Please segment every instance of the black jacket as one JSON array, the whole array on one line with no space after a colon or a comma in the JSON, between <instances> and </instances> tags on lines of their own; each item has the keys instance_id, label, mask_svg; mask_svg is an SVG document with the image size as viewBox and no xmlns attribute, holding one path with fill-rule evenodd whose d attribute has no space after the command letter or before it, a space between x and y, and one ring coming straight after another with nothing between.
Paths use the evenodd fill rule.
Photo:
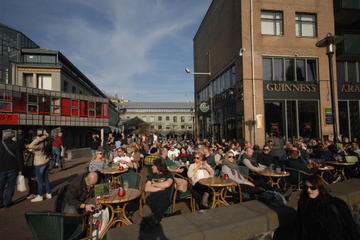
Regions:
<instances>
[{"instance_id":1,"label":"black jacket","mask_svg":"<svg viewBox=\"0 0 360 240\"><path fill-rule=\"evenodd\" d=\"M92 137L89 143L89 147L93 150L98 150L98 149L100 145L100 140L99 138L95 138L94 140Z\"/></svg>"},{"instance_id":2,"label":"black jacket","mask_svg":"<svg viewBox=\"0 0 360 240\"><path fill-rule=\"evenodd\" d=\"M15 158L8 152L2 143L1 141L0 143L0 171L4 171L13 170L22 171L23 169L23 155L18 145L14 141L9 138L9 139L4 140L4 142L9 150L15 155Z\"/></svg>"},{"instance_id":3,"label":"black jacket","mask_svg":"<svg viewBox=\"0 0 360 240\"><path fill-rule=\"evenodd\" d=\"M319 199L312 199L308 198L299 200L297 224L298 240L320 240L324 239L331 240L360 240L360 235L357 226L346 203L341 199L328 195L327 201L321 203Z\"/></svg>"},{"instance_id":4,"label":"black jacket","mask_svg":"<svg viewBox=\"0 0 360 240\"><path fill-rule=\"evenodd\" d=\"M73 179L73 180L67 188L67 190L65 194L62 206L63 207L67 204L68 204L75 207L79 209L81 204L89 201L94 198L95 195L94 188L90 188L89 192L86 184L85 179L85 178L87 174L83 174L79 176Z\"/></svg>"}]
</instances>

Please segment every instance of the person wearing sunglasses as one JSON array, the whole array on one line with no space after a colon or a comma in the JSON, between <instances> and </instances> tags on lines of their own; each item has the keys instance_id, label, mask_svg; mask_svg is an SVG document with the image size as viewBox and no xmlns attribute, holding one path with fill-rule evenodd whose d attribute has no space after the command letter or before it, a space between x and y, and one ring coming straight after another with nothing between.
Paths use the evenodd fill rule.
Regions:
<instances>
[{"instance_id":1,"label":"person wearing sunglasses","mask_svg":"<svg viewBox=\"0 0 360 240\"><path fill-rule=\"evenodd\" d=\"M298 240L320 240L324 239L339 240L351 240L360 239L360 234L349 209L348 205L342 200L336 197L331 196L326 188L326 186L318 175L311 175L305 179L305 184L300 196L298 203L297 230Z\"/></svg>"},{"instance_id":2,"label":"person wearing sunglasses","mask_svg":"<svg viewBox=\"0 0 360 240\"><path fill-rule=\"evenodd\" d=\"M204 178L214 177L214 171L209 164L205 161L203 161L203 156L201 152L195 152L194 155L194 160L195 162L189 166L188 172L188 176L192 181L193 186L190 186L189 189L192 194L201 208L206 208L208 207L208 203L209 193L210 189L207 187L199 183L198 181Z\"/></svg>"},{"instance_id":3,"label":"person wearing sunglasses","mask_svg":"<svg viewBox=\"0 0 360 240\"><path fill-rule=\"evenodd\" d=\"M89 165L89 172L100 172L106 167L106 163L104 158L103 157L103 152L99 150L98 149L95 153L93 160L92 159Z\"/></svg>"},{"instance_id":4,"label":"person wearing sunglasses","mask_svg":"<svg viewBox=\"0 0 360 240\"><path fill-rule=\"evenodd\" d=\"M266 145L263 148L262 152L257 155L257 159L259 163L264 165L269 166L272 164L276 164L274 158L271 153L271 149L270 146Z\"/></svg>"},{"instance_id":5,"label":"person wearing sunglasses","mask_svg":"<svg viewBox=\"0 0 360 240\"><path fill-rule=\"evenodd\" d=\"M117 151L117 158L116 156L113 160L114 163L119 164L120 167L121 165L124 169L133 168L134 166L134 164L128 156L126 156L125 151L127 151L123 148L119 148L115 151Z\"/></svg>"}]
</instances>

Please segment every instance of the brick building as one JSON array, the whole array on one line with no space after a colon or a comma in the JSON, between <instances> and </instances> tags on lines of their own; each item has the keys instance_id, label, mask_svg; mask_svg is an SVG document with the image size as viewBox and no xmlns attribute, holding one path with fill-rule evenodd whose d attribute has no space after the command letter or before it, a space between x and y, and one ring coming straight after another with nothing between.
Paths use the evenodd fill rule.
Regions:
<instances>
[{"instance_id":1,"label":"brick building","mask_svg":"<svg viewBox=\"0 0 360 240\"><path fill-rule=\"evenodd\" d=\"M359 9L348 5L350 9L344 9L343 2L355 2L350 0L335 1L335 9L332 0L306 0L302 1L272 0L248 0L244 1L230 0L217 0L212 2L194 38L194 72L211 72L211 76L195 75L195 97L197 133L200 137L206 137L214 133L216 139L225 138L244 139L262 145L268 139L289 139L297 137L333 138L333 128L327 117L331 109L329 63L325 48L319 48L314 45L329 33L343 35L345 26L350 26L350 22L343 21L338 25L340 17L351 16L356 24L351 30L349 37L358 39L359 23ZM343 49L349 50L344 54L338 46L337 58L341 55L345 62L351 59L355 64L351 73L356 77L352 83L359 83L359 65L357 56L349 44L353 41L346 41L346 30ZM339 92L335 61L333 61L334 69L336 104L342 96ZM349 137L350 129L347 134L341 115L340 117L340 133ZM199 109L200 104L205 102L210 105L210 111L203 113ZM343 103L351 105L352 101L339 102L340 111L337 111L337 118L343 111ZM354 99L359 107L358 92L350 96L341 91L349 98ZM360 132L356 132L353 137L358 136ZM359 120L359 113L354 119ZM349 119L347 126L352 125ZM345 13L351 12L352 16Z\"/></svg>"}]
</instances>

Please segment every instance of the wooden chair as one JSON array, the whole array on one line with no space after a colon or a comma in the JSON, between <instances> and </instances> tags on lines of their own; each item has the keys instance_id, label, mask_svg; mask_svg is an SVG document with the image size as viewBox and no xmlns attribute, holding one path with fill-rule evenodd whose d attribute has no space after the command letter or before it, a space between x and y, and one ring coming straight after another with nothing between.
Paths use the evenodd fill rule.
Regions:
<instances>
[{"instance_id":1,"label":"wooden chair","mask_svg":"<svg viewBox=\"0 0 360 240\"><path fill-rule=\"evenodd\" d=\"M175 210L176 201L177 197L179 200L188 199L189 199L190 203L191 212L195 212L196 208L195 210L196 203L195 205L195 200L192 195L190 191L187 188L187 191L185 192L178 191L175 186L175 191L173 199L173 206L172 211L174 214ZM192 185L192 180L189 178L183 176L177 173L176 172L175 177L183 179L187 181L187 183Z\"/></svg>"},{"instance_id":2,"label":"wooden chair","mask_svg":"<svg viewBox=\"0 0 360 240\"><path fill-rule=\"evenodd\" d=\"M127 172L122 174L119 176L119 181L121 186L124 186L124 183L127 182L128 186L128 188L133 188L137 189L141 192L141 196L143 196L143 190L141 184L141 175L138 173L131 172ZM142 208L143 204L140 196L139 203L139 212L142 213Z\"/></svg>"},{"instance_id":3,"label":"wooden chair","mask_svg":"<svg viewBox=\"0 0 360 240\"><path fill-rule=\"evenodd\" d=\"M303 183L303 177L305 176L309 176L313 174L307 173L307 172L292 168L286 167L285 166L285 170L289 172L291 176L287 177L286 185L290 186L293 190L301 190L301 187ZM289 182L289 180L294 180L295 178L295 183L293 182Z\"/></svg>"}]
</instances>

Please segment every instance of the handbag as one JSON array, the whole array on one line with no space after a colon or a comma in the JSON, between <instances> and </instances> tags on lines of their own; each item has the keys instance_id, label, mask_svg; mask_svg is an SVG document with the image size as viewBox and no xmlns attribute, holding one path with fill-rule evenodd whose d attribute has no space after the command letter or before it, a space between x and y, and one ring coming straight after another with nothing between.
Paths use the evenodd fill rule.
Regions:
<instances>
[{"instance_id":1,"label":"handbag","mask_svg":"<svg viewBox=\"0 0 360 240\"><path fill-rule=\"evenodd\" d=\"M92 221L93 226L92 239L99 239L99 238L101 234L109 223L110 214L108 208L105 208L94 214L93 215L93 223Z\"/></svg>"},{"instance_id":2,"label":"handbag","mask_svg":"<svg viewBox=\"0 0 360 240\"><path fill-rule=\"evenodd\" d=\"M20 174L20 175L17 176L17 183L16 188L17 186L17 191L21 192L25 192L27 189L26 190L25 180L24 176Z\"/></svg>"},{"instance_id":3,"label":"handbag","mask_svg":"<svg viewBox=\"0 0 360 240\"><path fill-rule=\"evenodd\" d=\"M178 191L182 192L186 192L187 190L187 181L181 178L177 178L175 177L174 179L175 183L175 187Z\"/></svg>"}]
</instances>

